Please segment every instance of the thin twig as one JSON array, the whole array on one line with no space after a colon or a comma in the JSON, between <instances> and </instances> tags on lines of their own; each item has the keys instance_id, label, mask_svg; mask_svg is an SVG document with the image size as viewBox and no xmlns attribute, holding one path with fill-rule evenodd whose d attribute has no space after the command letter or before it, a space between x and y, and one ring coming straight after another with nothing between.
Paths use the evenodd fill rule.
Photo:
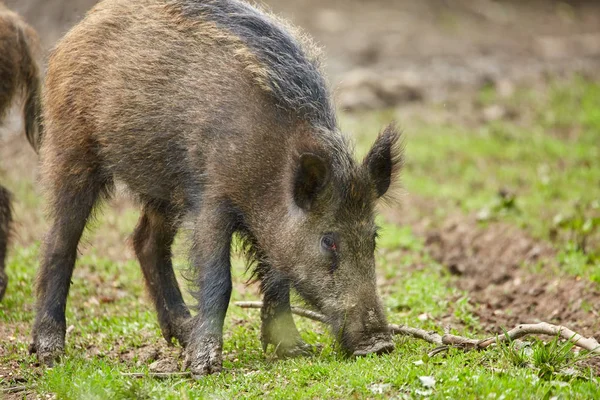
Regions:
<instances>
[{"instance_id":1,"label":"thin twig","mask_svg":"<svg viewBox=\"0 0 600 400\"><path fill-rule=\"evenodd\" d=\"M450 347L457 347L466 350L486 348L493 344L507 340L514 340L530 334L539 334L552 336L556 336L560 335L563 339L570 341L575 345L592 353L600 355L600 344L594 337L586 338L575 332L565 327L551 324L544 322L534 324L521 324L502 335L492 337L481 340L468 338L448 333L448 328L443 336L435 332L428 332L424 330L404 325L389 324L389 329L393 334L409 336L423 340L433 344L439 345L429 355L434 355L447 350ZM326 323L328 319L323 315L317 312L297 307L292 307L293 313L313 320ZM262 302L256 301L235 302L235 304L243 308L262 308Z\"/></svg>"},{"instance_id":2,"label":"thin twig","mask_svg":"<svg viewBox=\"0 0 600 400\"><path fill-rule=\"evenodd\" d=\"M480 348L484 348L493 343L504 341L508 339L512 340L520 338L529 334L540 334L552 336L560 336L564 339L570 341L575 345L592 353L596 354L600 354L600 344L594 337L586 338L575 332L563 326L554 325L545 322L541 322L536 324L521 324L506 333L506 335L500 335L497 337L492 337L480 341L477 345Z\"/></svg>"},{"instance_id":3,"label":"thin twig","mask_svg":"<svg viewBox=\"0 0 600 400\"><path fill-rule=\"evenodd\" d=\"M142 378L147 377L161 379L166 379L180 377L187 377L191 376L191 372L152 372L144 373L146 372L134 373L129 373L121 372L121 376L137 378Z\"/></svg>"},{"instance_id":4,"label":"thin twig","mask_svg":"<svg viewBox=\"0 0 600 400\"><path fill-rule=\"evenodd\" d=\"M428 332L424 330L403 325L390 324L389 327L392 334L409 336L421 339L433 344L442 345L442 336L435 332Z\"/></svg>"},{"instance_id":5,"label":"thin twig","mask_svg":"<svg viewBox=\"0 0 600 400\"><path fill-rule=\"evenodd\" d=\"M435 332L428 332L424 330L403 325L398 325L390 324L389 326L391 333L398 335L404 335L418 338L426 341L430 343L439 345L443 344L442 340L442 336ZM327 318L323 315L317 312L293 306L292 309L292 313L323 323L327 323ZM263 303L259 301L241 301L233 303L236 305L243 308L249 308L260 309Z\"/></svg>"},{"instance_id":6,"label":"thin twig","mask_svg":"<svg viewBox=\"0 0 600 400\"><path fill-rule=\"evenodd\" d=\"M305 317L323 323L327 323L327 319L324 315L317 312L298 307L292 306L291 308L293 313L297 315ZM237 306L244 308L249 308L258 309L262 308L263 303L260 301L240 301L233 303Z\"/></svg>"},{"instance_id":7,"label":"thin twig","mask_svg":"<svg viewBox=\"0 0 600 400\"><path fill-rule=\"evenodd\" d=\"M442 345L435 348L431 351L428 353L428 357L433 357L438 354L441 353L445 352L449 350L450 346L446 345Z\"/></svg>"},{"instance_id":8,"label":"thin twig","mask_svg":"<svg viewBox=\"0 0 600 400\"><path fill-rule=\"evenodd\" d=\"M297 315L301 316L317 321L324 323L327 323L327 318L323 315L317 312L298 307L292 306L292 312ZM251 308L260 309L263 303L259 301L241 301L235 302L235 306L236 305L243 308Z\"/></svg>"},{"instance_id":9,"label":"thin twig","mask_svg":"<svg viewBox=\"0 0 600 400\"><path fill-rule=\"evenodd\" d=\"M8 387L0 389L0 393L9 393L7 394L14 393L18 393L24 391L28 389L27 386L21 385L17 386Z\"/></svg>"}]
</instances>

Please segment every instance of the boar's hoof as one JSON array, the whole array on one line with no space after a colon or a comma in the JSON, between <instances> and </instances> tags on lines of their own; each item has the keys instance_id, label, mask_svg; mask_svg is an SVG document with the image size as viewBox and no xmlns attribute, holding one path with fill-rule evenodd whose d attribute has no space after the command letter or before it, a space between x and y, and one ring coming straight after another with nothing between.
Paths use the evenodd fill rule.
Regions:
<instances>
[{"instance_id":1,"label":"boar's hoof","mask_svg":"<svg viewBox=\"0 0 600 400\"><path fill-rule=\"evenodd\" d=\"M190 370L193 378L198 379L206 375L220 372L222 369L222 339L216 336L206 336L192 339L186 350L185 367Z\"/></svg>"},{"instance_id":2,"label":"boar's hoof","mask_svg":"<svg viewBox=\"0 0 600 400\"><path fill-rule=\"evenodd\" d=\"M4 271L0 271L0 302L3 298L7 287L8 282L8 278Z\"/></svg>"},{"instance_id":3,"label":"boar's hoof","mask_svg":"<svg viewBox=\"0 0 600 400\"><path fill-rule=\"evenodd\" d=\"M57 336L48 335L44 336L38 336L31 344L29 348L30 354L36 353L40 364L45 365L48 367L53 367L54 365L64 353L64 339Z\"/></svg>"},{"instance_id":4,"label":"boar's hoof","mask_svg":"<svg viewBox=\"0 0 600 400\"><path fill-rule=\"evenodd\" d=\"M185 348L187 347L191 333L193 325L193 321L189 316L186 318L175 318L171 320L165 324L161 324L161 329L163 336L170 346L173 343L171 339L176 339L181 346Z\"/></svg>"},{"instance_id":5,"label":"boar's hoof","mask_svg":"<svg viewBox=\"0 0 600 400\"><path fill-rule=\"evenodd\" d=\"M35 323L33 331L33 341L29 348L31 354L36 353L40 363L50 367L57 361L64 352L66 327L55 319L47 316L44 316Z\"/></svg>"},{"instance_id":6,"label":"boar's hoof","mask_svg":"<svg viewBox=\"0 0 600 400\"><path fill-rule=\"evenodd\" d=\"M275 346L276 350L275 352L278 358L284 359L288 358L303 357L307 357L313 355L314 351L313 347L305 342L301 339L298 339L293 345L289 345L285 346L281 344Z\"/></svg>"},{"instance_id":7,"label":"boar's hoof","mask_svg":"<svg viewBox=\"0 0 600 400\"><path fill-rule=\"evenodd\" d=\"M263 350L266 353L268 346L273 345L275 349L275 353L278 358L292 358L313 355L314 351L312 346L303 341L296 329L292 331L274 333L272 330L268 329L268 325L263 325L261 333L261 342ZM277 338L281 338L283 340L278 340Z\"/></svg>"},{"instance_id":8,"label":"boar's hoof","mask_svg":"<svg viewBox=\"0 0 600 400\"><path fill-rule=\"evenodd\" d=\"M354 356L365 356L369 354L383 354L392 352L395 348L394 344L389 336L385 335L384 337L376 336L364 341L357 346L354 350L352 354Z\"/></svg>"}]
</instances>

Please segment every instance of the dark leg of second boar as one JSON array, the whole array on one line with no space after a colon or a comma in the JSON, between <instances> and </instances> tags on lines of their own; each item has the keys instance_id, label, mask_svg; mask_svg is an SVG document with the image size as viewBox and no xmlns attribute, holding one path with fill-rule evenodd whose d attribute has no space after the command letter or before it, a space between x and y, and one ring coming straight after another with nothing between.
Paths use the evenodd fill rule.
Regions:
<instances>
[{"instance_id":1,"label":"dark leg of second boar","mask_svg":"<svg viewBox=\"0 0 600 400\"><path fill-rule=\"evenodd\" d=\"M304 355L310 355L312 351L312 347L303 341L295 325L292 315L290 301L290 283L281 276L275 270L261 264L257 269L267 271L260 277L261 281L261 291L263 294L263 306L261 310L261 319L262 323L261 332L261 340L263 348L266 351L268 345L272 344L278 357L292 357Z\"/></svg>"},{"instance_id":2,"label":"dark leg of second boar","mask_svg":"<svg viewBox=\"0 0 600 400\"><path fill-rule=\"evenodd\" d=\"M134 234L134 248L142 269L147 287L156 309L162 334L170 344L173 337L183 346L187 346L188 341L191 315L183 299L173 270L171 249L179 224L179 213L171 205L156 201L150 201L146 203Z\"/></svg>"},{"instance_id":3,"label":"dark leg of second boar","mask_svg":"<svg viewBox=\"0 0 600 400\"><path fill-rule=\"evenodd\" d=\"M0 299L1 301L5 293L8 282L8 277L5 271L5 265L8 242L10 231L12 218L11 211L11 196L7 189L6 189L0 185Z\"/></svg>"},{"instance_id":4,"label":"dark leg of second boar","mask_svg":"<svg viewBox=\"0 0 600 400\"><path fill-rule=\"evenodd\" d=\"M36 352L40 361L49 366L64 352L66 326L65 311L72 274L76 260L78 244L91 213L99 197L107 191L108 181L101 175L96 167L93 154L85 154L69 149L63 149L49 156L53 163L48 182L52 222L51 228L46 236L37 279L37 311L33 329L33 342L29 351Z\"/></svg>"}]
</instances>

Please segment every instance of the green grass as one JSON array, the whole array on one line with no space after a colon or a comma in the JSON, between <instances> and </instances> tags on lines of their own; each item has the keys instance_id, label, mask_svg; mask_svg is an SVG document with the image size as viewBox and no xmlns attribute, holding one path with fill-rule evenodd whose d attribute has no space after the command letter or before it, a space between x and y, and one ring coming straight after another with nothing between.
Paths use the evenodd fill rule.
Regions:
<instances>
[{"instance_id":1,"label":"green grass","mask_svg":"<svg viewBox=\"0 0 600 400\"><path fill-rule=\"evenodd\" d=\"M551 84L545 92L521 89L508 99L501 98L490 88L482 90L479 101L483 106L497 104L520 113L521 118L514 121L497 121L475 127L455 125L433 125L423 121L411 121L410 128L406 133L406 167L403 176L403 186L407 192L438 201L444 213L460 212L476 214L482 222L500 221L516 225L541 239L551 241L560 253L560 272L582 276L600 283L600 85L577 78L570 81ZM360 138L361 149L365 149L373 134L373 127L381 126L395 116L393 111L352 118L346 125Z\"/></svg>"},{"instance_id":2,"label":"green grass","mask_svg":"<svg viewBox=\"0 0 600 400\"><path fill-rule=\"evenodd\" d=\"M148 372L147 350L153 349L180 362L178 347L168 348L162 339L155 315L143 287L140 270L125 242L139 215L134 208L126 207L115 210L107 207L92 232L88 234L73 279L67 311L68 336L65 358L52 369L41 368L27 351L33 314L33 284L40 244L12 246L7 270L12 280L0 311L0 388L25 384L30 394L65 399L325 398L342 399L354 398L577 399L600 398L600 383L593 371L581 363L588 357L558 339L510 342L481 352L464 352L454 349L431 358L426 355L434 346L415 339L396 337L396 351L385 356L350 359L341 355L324 325L296 317L303 339L319 348L314 357L276 361L271 351L264 355L259 342L260 326L259 310L244 310L231 305L225 324L224 372L195 381L187 378L158 379L125 377L122 372ZM493 90L485 89L478 100L482 105L498 104L523 110L524 118L511 122L496 122L475 127L436 125L411 120L406 136L408 161L403 176L405 190L439 205L432 218L442 222L444 215L457 212L478 214L483 224L498 221L519 226L531 234L552 243L558 253L556 261L562 272L600 282L598 247L598 202L600 198L600 85L578 79L551 87L544 93L520 90L510 99L500 99ZM429 256L422 239L409 228L392 225L381 219L382 229L377 254L380 288L390 322L434 330L450 322L454 332L472 337L485 336L469 302L469 294L455 289L453 278ZM359 137L358 152L363 154L381 125L396 114L392 111L343 118L343 124ZM40 214L41 203L30 181L21 182L18 176L9 176L7 185L17 194L16 215ZM234 287L233 301L259 299L257 287L244 285L247 278L242 261L236 256L233 269ZM181 271L186 267L183 240L178 240L176 264Z\"/></svg>"},{"instance_id":3,"label":"green grass","mask_svg":"<svg viewBox=\"0 0 600 400\"><path fill-rule=\"evenodd\" d=\"M113 262L90 253L82 256L73 281L67 317L68 325L74 326L67 337L66 357L52 369L31 368L36 358L27 354L29 324L33 317L31 286L38 247L34 246L13 251L9 266L13 280L6 299L0 306L0 322L21 327L16 332L17 339L0 339L5 350L0 358L0 365L20 364L16 371L27 386L41 395L52 393L61 399L216 398L386 398L393 396L401 398L427 397L432 398L483 398L505 396L504 398L539 398L547 395L574 398L592 398L600 395L597 379L585 368L577 368L577 374L563 372L563 360L545 362L554 366L551 374L539 378L538 368L515 367L501 349L466 353L452 350L447 356L426 357L431 345L412 339L396 337L396 352L389 355L352 360L341 356L323 325L296 317L303 336L309 343L323 345L314 357L280 361L260 349L258 311L231 307L226 322L224 373L194 382L186 378L163 380L123 377L121 372L147 372L149 362L141 362L134 356L127 361L119 356L129 352L137 353L147 345L163 345L153 312L143 292L139 268L135 262ZM407 229L384 225L385 234L378 256L380 275L385 278L382 289L391 322L435 329L443 316L454 313L469 324L473 317L463 294L453 288L442 267L429 259L423 251L423 243ZM234 269L237 288L245 280L243 263L237 261ZM237 290L233 300L256 298L256 290L243 296ZM414 271L411 263L416 256L425 267ZM432 386L425 386L420 377L432 377L436 383ZM16 384L10 379L0 380L0 387ZM428 320L419 319L425 313Z\"/></svg>"}]
</instances>

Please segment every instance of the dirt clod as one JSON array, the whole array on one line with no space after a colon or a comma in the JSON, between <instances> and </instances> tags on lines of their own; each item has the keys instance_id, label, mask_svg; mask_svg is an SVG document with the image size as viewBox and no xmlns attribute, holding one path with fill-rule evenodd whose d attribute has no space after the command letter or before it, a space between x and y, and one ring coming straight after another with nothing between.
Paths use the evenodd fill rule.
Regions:
<instances>
[{"instance_id":1,"label":"dirt clod","mask_svg":"<svg viewBox=\"0 0 600 400\"><path fill-rule=\"evenodd\" d=\"M149 365L149 371L153 373L164 373L179 372L179 366L177 360L170 358L164 358L159 360L158 360Z\"/></svg>"}]
</instances>

